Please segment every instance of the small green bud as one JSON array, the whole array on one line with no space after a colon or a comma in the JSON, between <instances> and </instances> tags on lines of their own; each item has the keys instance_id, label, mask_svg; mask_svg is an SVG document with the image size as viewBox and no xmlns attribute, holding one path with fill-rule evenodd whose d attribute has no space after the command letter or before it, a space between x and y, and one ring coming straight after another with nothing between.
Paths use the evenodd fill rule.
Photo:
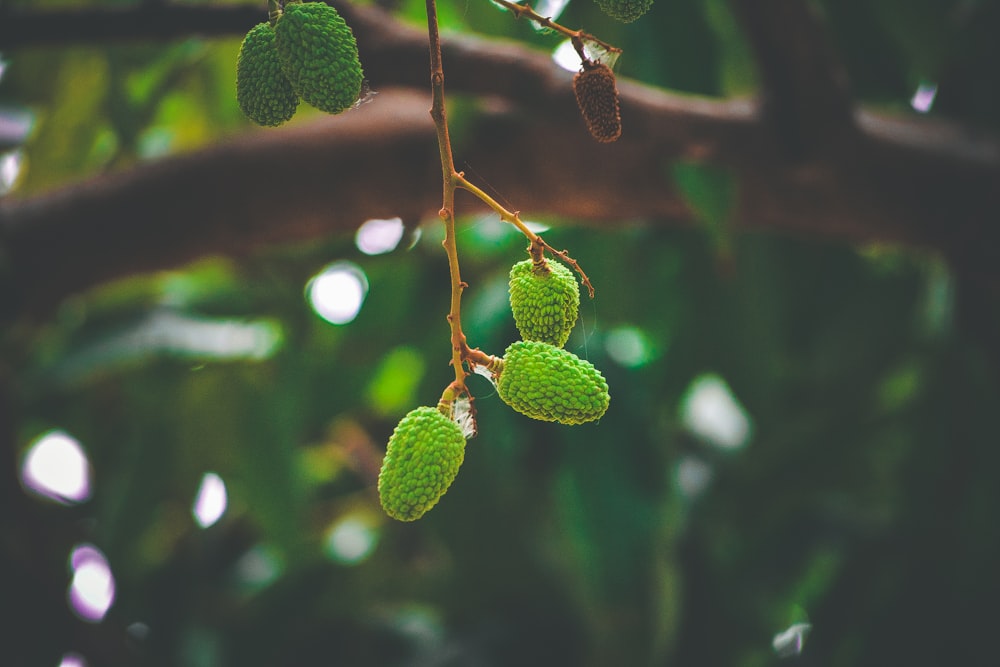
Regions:
<instances>
[{"instance_id":1,"label":"small green bud","mask_svg":"<svg viewBox=\"0 0 1000 667\"><path fill-rule=\"evenodd\" d=\"M608 386L602 374L589 362L564 349L546 343L534 341L518 341L509 346L504 355L502 368L497 379L497 391L501 399L516 411L534 419L569 424L579 424L599 419L607 410L610 400Z\"/></svg>"},{"instance_id":2,"label":"small green bud","mask_svg":"<svg viewBox=\"0 0 1000 667\"><path fill-rule=\"evenodd\" d=\"M337 114L353 106L360 96L363 80L363 74L355 38L350 28L334 8L321 2L287 3L275 26L277 48L283 71L295 90L304 101L327 113Z\"/></svg>"},{"instance_id":3,"label":"small green bud","mask_svg":"<svg viewBox=\"0 0 1000 667\"><path fill-rule=\"evenodd\" d=\"M275 42L275 32L269 23L261 23L250 30L242 42L237 61L237 101L243 113L255 123L265 126L277 126L291 119L297 108L299 98L281 69Z\"/></svg>"},{"instance_id":4,"label":"small green bud","mask_svg":"<svg viewBox=\"0 0 1000 667\"><path fill-rule=\"evenodd\" d=\"M382 506L388 516L401 521L412 521L419 518L436 504L453 482L464 459L466 441L460 427L436 408L420 407L411 411L399 422L390 438L378 480L378 489Z\"/></svg>"},{"instance_id":5,"label":"small green bud","mask_svg":"<svg viewBox=\"0 0 1000 667\"><path fill-rule=\"evenodd\" d=\"M608 15L620 21L627 23L633 22L649 10L653 4L653 0L596 0L599 7Z\"/></svg>"},{"instance_id":6,"label":"small green bud","mask_svg":"<svg viewBox=\"0 0 1000 667\"><path fill-rule=\"evenodd\" d=\"M546 267L535 267L531 258L515 264L511 269L509 286L510 302L514 318L522 339L545 342L560 347L565 344L577 319L580 300L578 283L570 270L558 262L546 262Z\"/></svg>"}]
</instances>

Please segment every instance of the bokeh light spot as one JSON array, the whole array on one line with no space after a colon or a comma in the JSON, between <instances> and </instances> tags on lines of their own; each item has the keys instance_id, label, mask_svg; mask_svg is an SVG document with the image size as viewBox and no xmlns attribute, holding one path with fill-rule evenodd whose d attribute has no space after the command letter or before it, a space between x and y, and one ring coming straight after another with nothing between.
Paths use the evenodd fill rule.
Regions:
<instances>
[{"instance_id":1,"label":"bokeh light spot","mask_svg":"<svg viewBox=\"0 0 1000 667\"><path fill-rule=\"evenodd\" d=\"M138 641L145 641L149 637L151 630L148 625L139 621L137 621L130 624L126 627L126 633L132 638Z\"/></svg>"},{"instance_id":2,"label":"bokeh light spot","mask_svg":"<svg viewBox=\"0 0 1000 667\"><path fill-rule=\"evenodd\" d=\"M560 67L571 72L578 72L581 68L580 58L569 39L559 44L554 51L552 55L553 61Z\"/></svg>"},{"instance_id":3,"label":"bokeh light spot","mask_svg":"<svg viewBox=\"0 0 1000 667\"><path fill-rule=\"evenodd\" d=\"M541 16L557 21L560 16L571 0L537 0L531 4L536 12ZM552 30L533 21L531 23L536 31L545 32Z\"/></svg>"},{"instance_id":4,"label":"bokeh light spot","mask_svg":"<svg viewBox=\"0 0 1000 667\"><path fill-rule=\"evenodd\" d=\"M368 282L367 277L361 268L350 262L342 261L329 265L309 282L307 289L308 298L313 308L322 318L331 323L340 325L349 323L355 319L360 310L368 291Z\"/></svg>"},{"instance_id":5,"label":"bokeh light spot","mask_svg":"<svg viewBox=\"0 0 1000 667\"><path fill-rule=\"evenodd\" d=\"M226 510L228 501L226 487L224 482L215 472L207 472L203 477L192 508L193 516L200 527L206 528L217 522L222 516Z\"/></svg>"},{"instance_id":6,"label":"bokeh light spot","mask_svg":"<svg viewBox=\"0 0 1000 667\"><path fill-rule=\"evenodd\" d=\"M77 653L65 653L62 657L58 667L87 667L88 663L83 656Z\"/></svg>"},{"instance_id":7,"label":"bokeh light spot","mask_svg":"<svg viewBox=\"0 0 1000 667\"><path fill-rule=\"evenodd\" d=\"M610 357L617 363L628 368L635 368L649 363L653 357L653 351L649 340L642 330L632 326L621 326L611 330L606 334L604 342L605 349Z\"/></svg>"},{"instance_id":8,"label":"bokeh light spot","mask_svg":"<svg viewBox=\"0 0 1000 667\"><path fill-rule=\"evenodd\" d=\"M0 154L0 195L7 194L13 187L20 173L22 164L22 152L15 150Z\"/></svg>"},{"instance_id":9,"label":"bokeh light spot","mask_svg":"<svg viewBox=\"0 0 1000 667\"><path fill-rule=\"evenodd\" d=\"M81 503L91 497L91 471L89 462L81 445L75 438L60 430L54 430L40 436L32 445L25 456L22 467L22 482L26 488L38 494L65 504Z\"/></svg>"},{"instance_id":10,"label":"bokeh light spot","mask_svg":"<svg viewBox=\"0 0 1000 667\"><path fill-rule=\"evenodd\" d=\"M330 558L338 562L349 565L357 564L368 558L374 550L378 540L378 533L369 523L359 516L349 516L333 525L327 535L326 544L326 552Z\"/></svg>"},{"instance_id":11,"label":"bokeh light spot","mask_svg":"<svg viewBox=\"0 0 1000 667\"><path fill-rule=\"evenodd\" d=\"M250 592L255 592L263 589L279 578L284 568L283 562L276 551L263 545L258 545L244 554L235 564L235 573L241 585Z\"/></svg>"},{"instance_id":12,"label":"bokeh light spot","mask_svg":"<svg viewBox=\"0 0 1000 667\"><path fill-rule=\"evenodd\" d=\"M921 82L910 101L912 108L920 113L928 113L931 109L935 100L938 88L936 83Z\"/></svg>"},{"instance_id":13,"label":"bokeh light spot","mask_svg":"<svg viewBox=\"0 0 1000 667\"><path fill-rule=\"evenodd\" d=\"M713 478L713 470L710 464L699 458L692 456L684 456L679 461L676 470L676 486L685 497L692 500L704 493Z\"/></svg>"},{"instance_id":14,"label":"bokeh light spot","mask_svg":"<svg viewBox=\"0 0 1000 667\"><path fill-rule=\"evenodd\" d=\"M688 429L711 444L723 449L735 449L746 445L749 440L751 432L751 423L746 411L733 395L728 385L720 376L707 374L698 377L691 384L682 400L681 411L682 420Z\"/></svg>"},{"instance_id":15,"label":"bokeh light spot","mask_svg":"<svg viewBox=\"0 0 1000 667\"><path fill-rule=\"evenodd\" d=\"M543 223L535 221L527 220L522 220L522 221L528 229L534 233L539 234L544 233L551 229L550 225Z\"/></svg>"},{"instance_id":16,"label":"bokeh light spot","mask_svg":"<svg viewBox=\"0 0 1000 667\"><path fill-rule=\"evenodd\" d=\"M804 647L805 640L812 627L810 623L795 623L787 629L775 635L772 642L772 645L776 653L781 657L790 657L800 655Z\"/></svg>"},{"instance_id":17,"label":"bokeh light spot","mask_svg":"<svg viewBox=\"0 0 1000 667\"><path fill-rule=\"evenodd\" d=\"M571 40L566 40L557 46L552 55L552 59L557 65L570 72L579 72L582 67L580 57L573 45ZM584 52L590 61L602 63L613 69L621 52L608 51L598 43L590 39L584 39L582 43Z\"/></svg>"},{"instance_id":18,"label":"bokeh light spot","mask_svg":"<svg viewBox=\"0 0 1000 667\"><path fill-rule=\"evenodd\" d=\"M110 566L104 554L95 546L88 544L80 544L73 548L70 559L73 575L68 594L71 609L83 620L90 622L101 622L114 600L115 594L115 583Z\"/></svg>"},{"instance_id":19,"label":"bokeh light spot","mask_svg":"<svg viewBox=\"0 0 1000 667\"><path fill-rule=\"evenodd\" d=\"M390 219L371 219L362 224L355 235L355 243L359 250L368 255L375 255L387 253L393 250L397 247L403 236L405 229L402 219L398 217Z\"/></svg>"}]
</instances>

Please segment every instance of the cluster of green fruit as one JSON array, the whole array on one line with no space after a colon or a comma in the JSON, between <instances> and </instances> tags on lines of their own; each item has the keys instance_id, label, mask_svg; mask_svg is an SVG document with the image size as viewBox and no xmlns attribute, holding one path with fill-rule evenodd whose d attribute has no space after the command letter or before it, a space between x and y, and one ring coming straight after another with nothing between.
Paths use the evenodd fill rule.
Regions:
<instances>
[{"instance_id":1,"label":"cluster of green fruit","mask_svg":"<svg viewBox=\"0 0 1000 667\"><path fill-rule=\"evenodd\" d=\"M291 119L301 99L326 113L337 114L353 106L360 97L364 77L353 32L336 10L322 2L287 2L283 11L276 12L271 21L259 24L250 30L242 43L237 62L237 101L244 114L258 125L277 126Z\"/></svg>"},{"instance_id":2,"label":"cluster of green fruit","mask_svg":"<svg viewBox=\"0 0 1000 667\"><path fill-rule=\"evenodd\" d=\"M523 339L510 345L501 359L491 366L500 399L518 412L535 419L566 424L581 424L604 416L610 401L608 386L602 374L591 364L563 348L577 319L580 300L578 283L571 271L559 263L528 259L514 265L510 274L510 301L516 325ZM419 407L407 414L398 424L390 438L378 481L378 489L382 506L389 516L402 521L417 520L438 502L453 482L464 459L465 437L461 428L452 418L450 405L443 402L436 407Z\"/></svg>"},{"instance_id":3,"label":"cluster of green fruit","mask_svg":"<svg viewBox=\"0 0 1000 667\"><path fill-rule=\"evenodd\" d=\"M599 419L607 410L610 400L607 384L600 372L591 364L563 348L577 319L579 304L579 287L572 272L560 263L528 259L514 265L510 274L510 301L516 325L523 339L508 346L496 375L497 391L501 399L516 411L535 419L566 424L579 424Z\"/></svg>"}]
</instances>

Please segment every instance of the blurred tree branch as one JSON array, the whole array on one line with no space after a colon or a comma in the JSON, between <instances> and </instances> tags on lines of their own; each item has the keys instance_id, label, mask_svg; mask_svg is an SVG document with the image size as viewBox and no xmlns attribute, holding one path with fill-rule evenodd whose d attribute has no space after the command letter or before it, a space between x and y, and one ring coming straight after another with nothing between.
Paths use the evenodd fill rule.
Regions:
<instances>
[{"instance_id":1,"label":"blurred tree branch","mask_svg":"<svg viewBox=\"0 0 1000 667\"><path fill-rule=\"evenodd\" d=\"M671 185L668 166L675 160L700 161L735 171L741 184L737 228L781 231L853 242L890 241L929 247L943 252L965 272L989 283L1000 283L1000 244L995 224L1000 208L1000 148L994 138L976 136L972 130L926 119L895 119L860 110L853 113L835 63L826 56L808 56L813 40L780 41L780 30L753 22L748 28L765 72L771 67L790 67L791 73L763 75L769 102L715 101L676 95L628 81L620 81L624 135L614 146L590 141L573 99L570 73L555 67L548 56L519 46L464 36L449 36L443 44L451 91L480 95L480 115L457 149L460 164L470 164L525 214L560 216L612 229L636 218L661 224L691 223L693 216ZM279 130L255 132L191 155L179 156L25 200L0 201L0 231L6 239L7 262L21 308L46 308L69 294L128 273L166 268L209 253L244 254L267 244L313 238L353 229L367 218L398 215L412 222L437 211L438 167L427 93L426 36L375 8L338 4L357 35L367 76L380 95L359 111ZM807 115L791 137L803 147L826 136L831 123L851 132L852 141L827 141L828 150L790 155L788 142L774 139L775 122L791 113ZM7 15L2 34L30 32L26 15ZM231 7L232 35L260 19L259 9L250 20ZM765 11L790 11L785 27L807 19L776 0ZM463 212L480 204L463 198L458 205ZM186 34L204 32L193 18ZM391 90L391 86L416 87L420 93ZM137 27L120 35L149 36Z\"/></svg>"},{"instance_id":2,"label":"blurred tree branch","mask_svg":"<svg viewBox=\"0 0 1000 667\"><path fill-rule=\"evenodd\" d=\"M263 3L236 5L197 5L163 2L145 2L115 7L83 8L63 8L56 10L25 9L5 6L0 7L0 49L130 40L171 39L194 35L213 36L242 34L267 15Z\"/></svg>"},{"instance_id":3,"label":"blurred tree branch","mask_svg":"<svg viewBox=\"0 0 1000 667\"><path fill-rule=\"evenodd\" d=\"M835 148L845 140L852 139L856 129L853 117L853 106L846 71L830 47L823 25L810 4L801 0L731 0L730 4L742 27L754 54L763 85L762 114L790 156L800 158L818 150Z\"/></svg>"}]
</instances>

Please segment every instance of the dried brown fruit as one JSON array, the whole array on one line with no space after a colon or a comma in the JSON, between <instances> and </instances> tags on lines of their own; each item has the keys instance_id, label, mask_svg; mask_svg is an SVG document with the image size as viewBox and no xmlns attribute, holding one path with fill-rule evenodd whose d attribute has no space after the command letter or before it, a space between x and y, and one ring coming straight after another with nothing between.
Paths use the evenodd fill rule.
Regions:
<instances>
[{"instance_id":1,"label":"dried brown fruit","mask_svg":"<svg viewBox=\"0 0 1000 667\"><path fill-rule=\"evenodd\" d=\"M606 64L584 61L583 70L574 75L573 86L577 102L591 135L599 142L606 143L616 141L621 136L621 123L619 99L614 73Z\"/></svg>"}]
</instances>

